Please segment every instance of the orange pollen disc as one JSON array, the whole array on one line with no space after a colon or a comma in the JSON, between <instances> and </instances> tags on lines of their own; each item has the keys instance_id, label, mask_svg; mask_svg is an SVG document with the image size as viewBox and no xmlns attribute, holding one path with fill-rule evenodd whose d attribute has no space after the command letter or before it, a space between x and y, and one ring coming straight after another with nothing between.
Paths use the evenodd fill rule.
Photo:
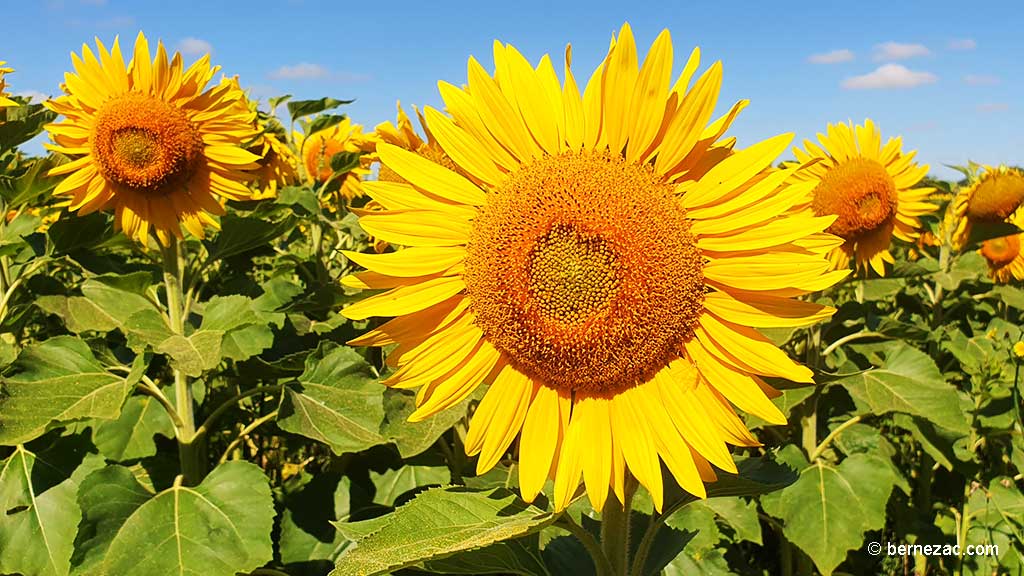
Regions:
<instances>
[{"instance_id":1,"label":"orange pollen disc","mask_svg":"<svg viewBox=\"0 0 1024 576\"><path fill-rule=\"evenodd\" d=\"M854 158L846 161L832 168L813 191L813 209L816 215L838 215L837 219L827 231L848 240L854 240L867 233L880 229L895 217L897 206L897 194L894 180L879 162L865 158Z\"/></svg>"},{"instance_id":2,"label":"orange pollen disc","mask_svg":"<svg viewBox=\"0 0 1024 576\"><path fill-rule=\"evenodd\" d=\"M702 258L685 212L671 188L647 166L630 165L617 155L592 152L573 152L545 157L523 166L494 191L474 221L466 256L464 277L476 321L491 342L522 372L550 387L599 395L612 395L646 381L678 355L679 346L693 336L693 330L702 312L705 289Z\"/></svg>"},{"instance_id":3,"label":"orange pollen disc","mask_svg":"<svg viewBox=\"0 0 1024 576\"><path fill-rule=\"evenodd\" d=\"M979 183L968 202L967 211L968 216L975 219L989 221L1002 221L1014 213L1024 200L1024 175L1014 172L996 173L986 177Z\"/></svg>"},{"instance_id":4,"label":"orange pollen disc","mask_svg":"<svg viewBox=\"0 0 1024 576\"><path fill-rule=\"evenodd\" d=\"M982 243L981 254L986 258L993 267L998 268L1004 267L1014 261L1020 251L1020 235L1013 235L986 240Z\"/></svg>"},{"instance_id":5,"label":"orange pollen disc","mask_svg":"<svg viewBox=\"0 0 1024 576\"><path fill-rule=\"evenodd\" d=\"M92 134L92 153L104 178L137 191L162 195L175 192L183 186L196 169L203 155L203 141L197 128L180 109L155 97L134 93L128 93L108 100L98 111Z\"/></svg>"}]
</instances>

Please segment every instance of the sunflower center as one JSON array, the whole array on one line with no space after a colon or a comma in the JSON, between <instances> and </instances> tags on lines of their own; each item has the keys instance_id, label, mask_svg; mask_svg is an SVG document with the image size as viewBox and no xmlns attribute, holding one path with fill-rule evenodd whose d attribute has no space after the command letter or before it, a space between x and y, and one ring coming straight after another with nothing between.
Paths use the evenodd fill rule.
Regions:
<instances>
[{"instance_id":1,"label":"sunflower center","mask_svg":"<svg viewBox=\"0 0 1024 576\"><path fill-rule=\"evenodd\" d=\"M182 185L196 168L203 152L203 142L196 127L181 110L157 98L140 94L129 93L108 100L97 112L92 138L92 151L102 175L107 179L141 192L165 194Z\"/></svg>"},{"instance_id":2,"label":"sunflower center","mask_svg":"<svg viewBox=\"0 0 1024 576\"><path fill-rule=\"evenodd\" d=\"M987 240L983 242L981 250L982 255L996 268L1001 268L1013 262L1020 252L1020 239L1019 235L1011 235Z\"/></svg>"},{"instance_id":3,"label":"sunflower center","mask_svg":"<svg viewBox=\"0 0 1024 576\"><path fill-rule=\"evenodd\" d=\"M967 209L967 215L972 218L989 221L1002 221L1011 215L1024 201L1024 176L1015 172L997 173L984 178L978 185L971 197Z\"/></svg>"},{"instance_id":4,"label":"sunflower center","mask_svg":"<svg viewBox=\"0 0 1024 576\"><path fill-rule=\"evenodd\" d=\"M693 336L693 329L702 312L705 289L702 256L690 231L690 224L670 185L663 182L650 167L628 164L619 156L593 152L576 152L541 158L520 168L492 192L474 222L467 251L464 277L477 323L490 340L516 367L542 384L563 390L608 396L648 380L678 354L679 346Z\"/></svg>"},{"instance_id":5,"label":"sunflower center","mask_svg":"<svg viewBox=\"0 0 1024 576\"><path fill-rule=\"evenodd\" d=\"M838 217L827 231L848 240L852 240L877 229L892 219L896 213L897 199L895 183L884 166L877 161L865 158L855 158L842 163L829 171L813 192L813 210L818 215L837 215Z\"/></svg>"}]
</instances>

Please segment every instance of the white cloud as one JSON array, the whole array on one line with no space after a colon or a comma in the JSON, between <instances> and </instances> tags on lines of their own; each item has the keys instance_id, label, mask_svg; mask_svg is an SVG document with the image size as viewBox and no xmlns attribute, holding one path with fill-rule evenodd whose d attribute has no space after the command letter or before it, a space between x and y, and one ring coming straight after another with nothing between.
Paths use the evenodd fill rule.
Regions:
<instances>
[{"instance_id":1,"label":"white cloud","mask_svg":"<svg viewBox=\"0 0 1024 576\"><path fill-rule=\"evenodd\" d=\"M964 39L957 39L951 40L948 44L948 49L956 51L968 51L976 49L977 45L976 41L972 39L966 38Z\"/></svg>"},{"instance_id":2,"label":"white cloud","mask_svg":"<svg viewBox=\"0 0 1024 576\"><path fill-rule=\"evenodd\" d=\"M817 64L832 64L846 62L854 60L855 56L851 50L847 49L839 49L828 52L811 55L808 59L809 62Z\"/></svg>"},{"instance_id":3,"label":"white cloud","mask_svg":"<svg viewBox=\"0 0 1024 576\"><path fill-rule=\"evenodd\" d=\"M846 78L841 85L846 90L870 89L910 88L924 84L929 84L937 81L937 76L928 72L912 71L901 65L895 64L887 64L879 67L874 71L864 75Z\"/></svg>"},{"instance_id":4,"label":"white cloud","mask_svg":"<svg viewBox=\"0 0 1024 576\"><path fill-rule=\"evenodd\" d=\"M874 48L874 61L883 61L902 60L920 56L926 56L930 54L930 50L922 44L907 44L889 41L881 44L877 44Z\"/></svg>"},{"instance_id":5,"label":"white cloud","mask_svg":"<svg viewBox=\"0 0 1024 576\"><path fill-rule=\"evenodd\" d=\"M309 63L301 63L291 66L283 66L271 72L268 76L272 79L322 79L330 76L330 71L321 65Z\"/></svg>"},{"instance_id":6,"label":"white cloud","mask_svg":"<svg viewBox=\"0 0 1024 576\"><path fill-rule=\"evenodd\" d=\"M987 113L1004 112L1009 110L1009 104L1005 103L984 103L977 106L976 109L978 112Z\"/></svg>"},{"instance_id":7,"label":"white cloud","mask_svg":"<svg viewBox=\"0 0 1024 576\"><path fill-rule=\"evenodd\" d=\"M328 80L345 83L353 83L364 82L370 79L370 75L340 71L333 71L321 65L304 62L290 66L282 66L268 74L268 78L275 80Z\"/></svg>"},{"instance_id":8,"label":"white cloud","mask_svg":"<svg viewBox=\"0 0 1024 576\"><path fill-rule=\"evenodd\" d=\"M49 99L49 95L37 90L26 90L22 91L18 91L14 92L15 96L26 98L35 103L41 103Z\"/></svg>"},{"instance_id":9,"label":"white cloud","mask_svg":"<svg viewBox=\"0 0 1024 576\"><path fill-rule=\"evenodd\" d=\"M210 42L197 38L191 37L187 37L178 42L177 47L178 51L187 56L200 56L212 52L212 46Z\"/></svg>"},{"instance_id":10,"label":"white cloud","mask_svg":"<svg viewBox=\"0 0 1024 576\"><path fill-rule=\"evenodd\" d=\"M963 80L965 84L973 86L987 86L998 85L1001 81L999 77L992 75L987 75L969 74L964 76Z\"/></svg>"}]
</instances>

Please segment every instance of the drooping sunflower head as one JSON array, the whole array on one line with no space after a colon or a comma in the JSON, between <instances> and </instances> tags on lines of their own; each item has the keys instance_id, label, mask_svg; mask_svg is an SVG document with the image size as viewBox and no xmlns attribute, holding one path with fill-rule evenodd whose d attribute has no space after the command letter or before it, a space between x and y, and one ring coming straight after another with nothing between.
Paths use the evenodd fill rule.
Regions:
<instances>
[{"instance_id":1,"label":"drooping sunflower head","mask_svg":"<svg viewBox=\"0 0 1024 576\"><path fill-rule=\"evenodd\" d=\"M513 46L494 44L495 72L487 72L474 58L469 61L467 87L439 84L448 115L428 107L424 112L426 127L455 168L392 143L380 143L378 156L400 179L364 183L367 192L384 210L362 212L360 224L370 234L404 248L381 254L345 253L368 270L343 279L348 286L387 290L343 310L352 320L384 315L395 318L353 341L352 345L397 345L386 359L395 370L384 383L418 390L415 421L461 402L483 383L489 388L475 411L465 444L481 472L493 467L518 436L520 487L530 501L553 476L555 508L567 507L582 478L594 507L601 508L610 490L623 502L624 479L631 474L647 487L660 510L663 496L661 461L683 488L701 497L718 469L736 471L726 445L757 445L734 411L734 406L780 424L786 418L768 398L777 393L761 378L766 375L810 383L811 371L791 360L757 330L764 327L809 325L833 314L833 309L793 298L832 285L849 271L829 272L825 254L842 241L823 232L836 217L814 215L808 208L815 183L790 183L798 168L770 170L771 163L792 139L785 134L737 151L722 136L746 101L738 102L724 118L711 122L722 80L718 62L691 83L700 62L695 49L673 83L673 47L667 30L660 33L641 66L630 27L625 25L581 94L573 75L568 49L561 81L547 55L534 67Z\"/></svg>"},{"instance_id":2,"label":"drooping sunflower head","mask_svg":"<svg viewBox=\"0 0 1024 576\"><path fill-rule=\"evenodd\" d=\"M344 152L362 154L359 165L355 168L335 178L339 184L338 193L345 200L351 200L364 195L361 185L362 180L371 173L370 166L374 159L372 154L376 146L376 140L372 135L363 133L361 125L351 123L350 119L346 118L338 124L307 136L297 133L295 139L300 151L308 182L325 183L335 175L331 167L331 160L337 154Z\"/></svg>"},{"instance_id":3,"label":"drooping sunflower head","mask_svg":"<svg viewBox=\"0 0 1024 576\"><path fill-rule=\"evenodd\" d=\"M109 51L97 38L97 54L84 44L81 57L72 53L75 71L65 74L64 95L46 103L47 107L65 118L46 127L54 144L47 147L72 159L50 171L50 175L66 175L53 193L71 196L70 210L84 214L112 207L116 213L116 225L130 237L145 244L152 232L164 244L182 235L181 227L202 238L205 228L218 226L213 216L224 213L224 200L249 198L253 194L246 185L260 158L241 147L257 136L253 116L236 79L226 78L208 87L219 68L210 66L208 54L186 69L178 52L169 60L162 42L152 57L145 36L139 32L131 62L126 67L117 38Z\"/></svg>"},{"instance_id":4,"label":"drooping sunflower head","mask_svg":"<svg viewBox=\"0 0 1024 576\"><path fill-rule=\"evenodd\" d=\"M994 167L984 165L984 171L958 193L954 199L952 214L955 224L952 239L953 246L958 249L967 244L974 225L978 223L987 223L1004 222L1013 216L1024 202L1024 173L1017 169L1004 166Z\"/></svg>"},{"instance_id":5,"label":"drooping sunflower head","mask_svg":"<svg viewBox=\"0 0 1024 576\"><path fill-rule=\"evenodd\" d=\"M828 232L843 238L843 244L831 252L829 257L835 269L846 269L854 259L857 268L867 271L868 266L881 276L885 275L884 262L894 263L889 248L893 237L908 242L914 242L919 237L921 226L920 217L935 211L939 207L927 200L934 189L925 187L913 188L927 173L929 166L916 164L913 160L916 152L903 153L901 138L892 138L882 145L880 132L870 119L862 127L849 124L829 124L826 134L818 134L821 147L808 140L803 141L805 150L795 147L793 151L799 163L814 163L794 176L796 181L816 183L811 206L816 215L837 215Z\"/></svg>"},{"instance_id":6,"label":"drooping sunflower head","mask_svg":"<svg viewBox=\"0 0 1024 576\"><path fill-rule=\"evenodd\" d=\"M298 157L283 139L283 131L275 121L260 121L261 133L260 139L253 152L260 156L259 167L256 173L255 183L257 190L252 199L262 199L277 197L278 189L295 183L299 180L298 169Z\"/></svg>"},{"instance_id":7,"label":"drooping sunflower head","mask_svg":"<svg viewBox=\"0 0 1024 576\"><path fill-rule=\"evenodd\" d=\"M9 94L5 92L6 86L5 75L14 71L12 68L5 66L7 62L0 60L0 108L18 106L18 103L8 98Z\"/></svg>"}]
</instances>

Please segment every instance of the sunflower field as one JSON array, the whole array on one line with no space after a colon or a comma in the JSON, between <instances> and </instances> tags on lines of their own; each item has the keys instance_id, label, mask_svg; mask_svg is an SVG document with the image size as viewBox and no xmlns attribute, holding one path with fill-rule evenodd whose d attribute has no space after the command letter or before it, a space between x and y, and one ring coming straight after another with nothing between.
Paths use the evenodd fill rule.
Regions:
<instances>
[{"instance_id":1,"label":"sunflower field","mask_svg":"<svg viewBox=\"0 0 1024 576\"><path fill-rule=\"evenodd\" d=\"M11 94L18 62L0 67L0 575L372 576L429 574L578 576L891 574L1024 575L1024 422L1022 418L1024 170L965 161L960 182L938 181L915 158L914 145L869 120L823 125L816 141L794 141L792 133L741 144L728 133L749 102L741 99L716 117L724 70L695 49L680 52L665 29L645 51L625 24L594 71L574 69L571 51L531 63L515 47L496 41L491 62L469 58L464 84L439 82L443 109L398 106L396 119L370 129L344 114L346 99L251 98L244 81L201 57L192 63L143 36L84 45L69 58L59 95L39 104ZM27 155L23 145L37 136L46 139L46 155Z\"/></svg>"}]
</instances>

